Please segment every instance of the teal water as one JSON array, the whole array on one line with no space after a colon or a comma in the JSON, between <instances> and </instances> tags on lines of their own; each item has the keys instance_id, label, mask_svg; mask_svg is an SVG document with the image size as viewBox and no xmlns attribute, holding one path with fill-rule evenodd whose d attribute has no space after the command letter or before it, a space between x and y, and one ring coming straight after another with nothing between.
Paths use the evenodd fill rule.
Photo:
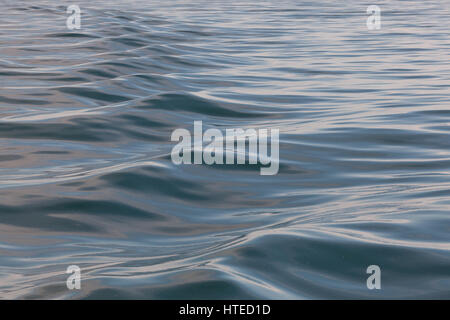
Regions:
<instances>
[{"instance_id":1,"label":"teal water","mask_svg":"<svg viewBox=\"0 0 450 320\"><path fill-rule=\"evenodd\" d=\"M66 29L66 6L53 1L4 1L0 13L0 299L76 299L103 298L134 299L246 299L450 298L450 68L450 1L376 1L381 9L382 29L370 31L366 27L368 1L311 1L76 1L81 9L81 30ZM191 127L199 119L206 128L280 128L280 167L277 176L260 176L258 167L247 165L174 165L170 159L172 130ZM66 268L72 264L81 267L81 290L68 290ZM378 265L381 270L381 290L369 290L366 285L368 265Z\"/></svg>"}]
</instances>

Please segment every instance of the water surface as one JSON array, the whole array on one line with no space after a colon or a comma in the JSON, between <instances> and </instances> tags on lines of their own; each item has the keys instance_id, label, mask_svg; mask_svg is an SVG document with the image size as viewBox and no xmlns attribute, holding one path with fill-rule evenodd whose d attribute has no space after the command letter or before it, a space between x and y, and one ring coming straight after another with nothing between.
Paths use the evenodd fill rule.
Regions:
<instances>
[{"instance_id":1,"label":"water surface","mask_svg":"<svg viewBox=\"0 0 450 320\"><path fill-rule=\"evenodd\" d=\"M66 29L66 6L53 1L4 1L0 13L0 298L57 299L104 298L136 299L223 298L229 299L392 298L450 298L450 40L449 35L450 1L376 1L382 11L382 30L369 31L366 26L366 1L85 1L76 1L82 10L81 30ZM280 128L280 170L276 176L260 176L258 166L174 165L170 158L170 134L177 128L191 129L197 119L207 128ZM82 268L82 290L67 290L65 270L71 264ZM366 289L366 267L378 264L382 273L382 290Z\"/></svg>"}]
</instances>

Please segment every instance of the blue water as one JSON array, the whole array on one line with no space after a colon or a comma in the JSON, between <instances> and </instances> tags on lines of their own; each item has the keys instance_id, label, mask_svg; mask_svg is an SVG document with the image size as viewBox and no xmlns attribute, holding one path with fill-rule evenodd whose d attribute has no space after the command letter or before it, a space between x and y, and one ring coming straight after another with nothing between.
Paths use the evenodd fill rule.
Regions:
<instances>
[{"instance_id":1,"label":"blue water","mask_svg":"<svg viewBox=\"0 0 450 320\"><path fill-rule=\"evenodd\" d=\"M36 0L1 2L0 21L0 298L53 299L111 298L129 299L266 298L270 299L351 298L450 298L450 1L289 1L89 1L65 2ZM180 127L190 130L198 119L207 128L280 128L280 166L278 175L261 176L257 165L174 165L170 159L172 131ZM72 3L81 7L81 30L66 29L66 7ZM381 8L381 30L367 30L367 5L376 4ZM81 267L81 290L68 290L66 268L72 264ZM366 268L377 264L381 270L381 289L368 290Z\"/></svg>"}]
</instances>

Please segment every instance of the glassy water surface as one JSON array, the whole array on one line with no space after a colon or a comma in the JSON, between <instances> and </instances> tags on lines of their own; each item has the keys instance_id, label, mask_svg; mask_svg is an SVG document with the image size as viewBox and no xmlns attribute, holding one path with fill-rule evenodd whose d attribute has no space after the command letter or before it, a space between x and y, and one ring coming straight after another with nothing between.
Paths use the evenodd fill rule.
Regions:
<instances>
[{"instance_id":1,"label":"glassy water surface","mask_svg":"<svg viewBox=\"0 0 450 320\"><path fill-rule=\"evenodd\" d=\"M0 23L0 297L38 299L119 298L123 299L230 298L310 299L317 298L450 298L450 74L449 1L376 1L382 11L382 30L367 30L367 1L83 1L75 2L81 9L81 30L67 30L67 3L38 0L32 1L2 1ZM280 128L280 172L275 176L260 176L257 166L227 165L177 165L172 164L170 134L177 128L191 129L195 120L202 120L205 128ZM82 290L67 290L65 270L71 264L82 268ZM381 290L366 289L366 269L370 265L381 266Z\"/></svg>"}]
</instances>

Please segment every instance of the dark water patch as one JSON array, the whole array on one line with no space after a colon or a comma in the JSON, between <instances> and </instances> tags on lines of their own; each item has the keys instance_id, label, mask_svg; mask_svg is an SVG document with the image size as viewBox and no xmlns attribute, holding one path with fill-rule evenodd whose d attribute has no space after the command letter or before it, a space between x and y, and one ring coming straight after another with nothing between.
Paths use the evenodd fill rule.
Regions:
<instances>
[{"instance_id":1,"label":"dark water patch","mask_svg":"<svg viewBox=\"0 0 450 320\"><path fill-rule=\"evenodd\" d=\"M87 126L80 124L47 124L43 126L39 124L28 124L6 123L0 123L0 137L7 139L27 139L36 140L40 139L61 140L83 141L88 142L115 141L118 137L111 129L103 130L99 130L99 128Z\"/></svg>"},{"instance_id":2,"label":"dark water patch","mask_svg":"<svg viewBox=\"0 0 450 320\"><path fill-rule=\"evenodd\" d=\"M129 98L124 96L111 93L101 92L91 89L83 87L77 87L79 88L71 87L66 87L57 89L61 92L81 97L99 101L110 102L121 102L129 100Z\"/></svg>"},{"instance_id":3,"label":"dark water patch","mask_svg":"<svg viewBox=\"0 0 450 320\"><path fill-rule=\"evenodd\" d=\"M147 105L147 108L156 109L162 109L168 111L195 113L203 115L208 115L216 117L255 118L253 117L260 118L268 115L261 113L252 113L228 108L217 103L196 97L192 95L188 95L176 93L168 93L161 95L143 101L143 104ZM233 108L233 105L229 106Z\"/></svg>"},{"instance_id":4,"label":"dark water patch","mask_svg":"<svg viewBox=\"0 0 450 320\"><path fill-rule=\"evenodd\" d=\"M94 215L96 216L101 215L106 217L111 216L119 216L136 219L164 220L163 216L127 205L110 201L80 200L76 201L71 199L62 199L57 203L45 206L42 207L41 211L60 213L74 213L84 215Z\"/></svg>"},{"instance_id":5,"label":"dark water patch","mask_svg":"<svg viewBox=\"0 0 450 320\"><path fill-rule=\"evenodd\" d=\"M65 33L51 33L44 35L47 37L52 39L57 38L81 38L94 39L101 38L92 34L88 34L79 32L67 32Z\"/></svg>"},{"instance_id":6,"label":"dark water patch","mask_svg":"<svg viewBox=\"0 0 450 320\"><path fill-rule=\"evenodd\" d=\"M158 174L158 170L152 168L144 171L132 172L126 172L114 173L103 176L102 180L106 181L109 185L118 188L125 189L140 193L148 194L152 194L156 193L182 200L193 201L214 201L209 197L209 193L205 187L179 178L171 177L169 180L167 176Z\"/></svg>"},{"instance_id":7,"label":"dark water patch","mask_svg":"<svg viewBox=\"0 0 450 320\"><path fill-rule=\"evenodd\" d=\"M0 155L0 162L9 161L19 160L19 159L23 158L22 156L18 155Z\"/></svg>"},{"instance_id":8,"label":"dark water patch","mask_svg":"<svg viewBox=\"0 0 450 320\"><path fill-rule=\"evenodd\" d=\"M51 216L46 213L43 207L39 207L27 206L27 209L1 205L0 208L0 222L6 225L45 231L60 232L99 232L101 228L80 221L67 218Z\"/></svg>"}]
</instances>

